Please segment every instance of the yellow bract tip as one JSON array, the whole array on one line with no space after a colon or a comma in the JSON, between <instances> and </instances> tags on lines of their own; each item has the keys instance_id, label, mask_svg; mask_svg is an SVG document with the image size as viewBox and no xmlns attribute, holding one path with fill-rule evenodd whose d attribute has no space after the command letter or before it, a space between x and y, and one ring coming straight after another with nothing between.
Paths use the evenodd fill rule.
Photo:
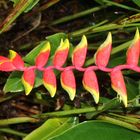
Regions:
<instances>
[{"instance_id":1,"label":"yellow bract tip","mask_svg":"<svg viewBox=\"0 0 140 140\"><path fill-rule=\"evenodd\" d=\"M25 81L23 77L22 78L22 82L25 89L25 94L28 95L29 95L29 94L31 91L33 87L28 83Z\"/></svg>"},{"instance_id":2,"label":"yellow bract tip","mask_svg":"<svg viewBox=\"0 0 140 140\"><path fill-rule=\"evenodd\" d=\"M103 44L99 47L99 50L105 47L107 47L108 44L112 44L112 36L111 32L109 32L107 37Z\"/></svg>"},{"instance_id":3,"label":"yellow bract tip","mask_svg":"<svg viewBox=\"0 0 140 140\"><path fill-rule=\"evenodd\" d=\"M121 100L126 108L127 106L127 95L123 95L125 94L120 90L116 88L112 85L112 88L116 91L120 98L120 102Z\"/></svg>"},{"instance_id":4,"label":"yellow bract tip","mask_svg":"<svg viewBox=\"0 0 140 140\"><path fill-rule=\"evenodd\" d=\"M49 41L47 41L43 47L42 46L41 52L44 52L51 49L51 46Z\"/></svg>"},{"instance_id":5,"label":"yellow bract tip","mask_svg":"<svg viewBox=\"0 0 140 140\"><path fill-rule=\"evenodd\" d=\"M9 56L10 60L11 60L16 57L16 53L17 54L15 51L11 50L9 50Z\"/></svg>"},{"instance_id":6,"label":"yellow bract tip","mask_svg":"<svg viewBox=\"0 0 140 140\"><path fill-rule=\"evenodd\" d=\"M85 35L83 35L81 40L79 44L75 47L74 52L81 48L86 47L87 47L87 39Z\"/></svg>"},{"instance_id":7,"label":"yellow bract tip","mask_svg":"<svg viewBox=\"0 0 140 140\"><path fill-rule=\"evenodd\" d=\"M52 86L54 85L48 84L43 81L43 83L45 87L49 92L52 98L53 97L54 97L56 93L56 87Z\"/></svg>"},{"instance_id":8,"label":"yellow bract tip","mask_svg":"<svg viewBox=\"0 0 140 140\"><path fill-rule=\"evenodd\" d=\"M68 93L71 101L73 101L75 97L76 91L76 90L67 86L63 84L62 79L60 80L61 82L62 88Z\"/></svg>"},{"instance_id":9,"label":"yellow bract tip","mask_svg":"<svg viewBox=\"0 0 140 140\"><path fill-rule=\"evenodd\" d=\"M92 95L96 104L98 104L99 100L99 92L98 92L95 90L85 85L84 81L83 84L83 85L86 90Z\"/></svg>"},{"instance_id":10,"label":"yellow bract tip","mask_svg":"<svg viewBox=\"0 0 140 140\"><path fill-rule=\"evenodd\" d=\"M139 35L139 29L137 27L134 38L134 42L139 40L140 36Z\"/></svg>"},{"instance_id":11,"label":"yellow bract tip","mask_svg":"<svg viewBox=\"0 0 140 140\"><path fill-rule=\"evenodd\" d=\"M109 44L112 44L112 36L111 32L109 32L107 37L105 41L105 42L101 45L105 47Z\"/></svg>"},{"instance_id":12,"label":"yellow bract tip","mask_svg":"<svg viewBox=\"0 0 140 140\"><path fill-rule=\"evenodd\" d=\"M69 49L70 43L69 45L69 40L67 39L65 39L64 43L62 39L61 40L60 45L57 50L56 52L59 51L67 49Z\"/></svg>"}]
</instances>

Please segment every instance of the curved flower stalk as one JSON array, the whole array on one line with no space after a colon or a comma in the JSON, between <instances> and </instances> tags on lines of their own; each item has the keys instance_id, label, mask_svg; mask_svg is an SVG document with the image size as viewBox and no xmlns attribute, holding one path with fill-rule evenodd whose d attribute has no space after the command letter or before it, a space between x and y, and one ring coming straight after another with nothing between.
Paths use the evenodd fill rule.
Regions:
<instances>
[{"instance_id":1,"label":"curved flower stalk","mask_svg":"<svg viewBox=\"0 0 140 140\"><path fill-rule=\"evenodd\" d=\"M120 65L113 68L108 68L107 65L108 64L112 47L112 38L111 33L109 33L105 42L101 45L97 51L94 56L95 62L95 66L83 67L85 62L88 44L87 41L86 36L82 37L81 41L75 48L72 55L72 65L70 66L63 67L67 59L69 51L69 47L70 47L68 39L64 40L65 41L61 40L60 44L53 57L53 62L51 66L45 66L49 58L51 47L50 43L48 42L44 45L35 59L35 65L33 66L26 67L22 59L19 54L14 51L10 50L10 54L9 58L4 57L0 55L0 71L6 71L4 72L15 71L23 71L22 82L27 96L31 91L33 89L36 76L35 74L36 70L43 72L43 83L46 88L50 93L51 97L55 96L57 88L56 76L53 70L55 69L61 71L60 81L63 89L68 93L71 100L75 99L76 91L76 83L74 74L73 70L79 71L83 73L83 78L82 82L85 89L94 97L95 103L99 103L99 87L98 82L95 71L98 70L109 73L111 78L112 88L116 91L119 96L125 107L127 107L127 93L123 76L122 71L124 69L129 69L140 73L140 68L138 64L140 52L140 43L139 32L137 28L135 36L130 46L127 51L126 64Z\"/></svg>"}]
</instances>

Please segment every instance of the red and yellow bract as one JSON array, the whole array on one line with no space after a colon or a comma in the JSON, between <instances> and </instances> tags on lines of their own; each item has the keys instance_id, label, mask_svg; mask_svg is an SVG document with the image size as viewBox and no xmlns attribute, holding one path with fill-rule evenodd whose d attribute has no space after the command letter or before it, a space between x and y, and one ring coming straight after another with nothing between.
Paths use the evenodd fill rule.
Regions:
<instances>
[{"instance_id":1,"label":"red and yellow bract","mask_svg":"<svg viewBox=\"0 0 140 140\"><path fill-rule=\"evenodd\" d=\"M83 36L81 41L75 48L72 55L72 62L74 66L78 67L82 67L84 64L86 58L87 48L87 41L86 36Z\"/></svg>"},{"instance_id":2,"label":"red and yellow bract","mask_svg":"<svg viewBox=\"0 0 140 140\"><path fill-rule=\"evenodd\" d=\"M10 50L9 53L9 57L13 65L14 65L16 69L20 70L24 69L24 62L19 54L12 50Z\"/></svg>"},{"instance_id":3,"label":"red and yellow bract","mask_svg":"<svg viewBox=\"0 0 140 140\"><path fill-rule=\"evenodd\" d=\"M126 61L127 59L127 64L132 65L138 65L140 52L140 41L139 32L137 28L135 35L135 36L130 46L127 51L127 58Z\"/></svg>"},{"instance_id":4,"label":"red and yellow bract","mask_svg":"<svg viewBox=\"0 0 140 140\"><path fill-rule=\"evenodd\" d=\"M122 73L120 70L113 70L110 74L111 80L111 84L113 89L117 92L120 97L120 100L122 100L126 108L127 106L127 93L125 84Z\"/></svg>"},{"instance_id":5,"label":"red and yellow bract","mask_svg":"<svg viewBox=\"0 0 140 140\"><path fill-rule=\"evenodd\" d=\"M76 92L76 84L74 75L72 71L73 70L64 70L61 74L61 79L60 77L62 87L64 88L62 89L65 89L69 95L70 99L73 100L75 96Z\"/></svg>"},{"instance_id":6,"label":"red and yellow bract","mask_svg":"<svg viewBox=\"0 0 140 140\"><path fill-rule=\"evenodd\" d=\"M105 41L98 49L94 56L95 62L95 63L97 66L106 67L108 63L109 60L112 47L112 37L110 31L109 33L106 40Z\"/></svg>"},{"instance_id":7,"label":"red and yellow bract","mask_svg":"<svg viewBox=\"0 0 140 140\"><path fill-rule=\"evenodd\" d=\"M56 91L57 86L56 83L56 77L52 69L48 69L44 71L43 76L43 83L46 88L49 92L52 98L53 96L54 98Z\"/></svg>"},{"instance_id":8,"label":"red and yellow bract","mask_svg":"<svg viewBox=\"0 0 140 140\"><path fill-rule=\"evenodd\" d=\"M98 103L99 101L99 90L97 78L95 72L92 70L86 70L84 73L82 82L85 89L89 92L90 92L93 97L95 101L95 103Z\"/></svg>"},{"instance_id":9,"label":"red and yellow bract","mask_svg":"<svg viewBox=\"0 0 140 140\"><path fill-rule=\"evenodd\" d=\"M47 41L44 45L40 51L40 52L37 56L35 60L35 65L38 67L44 67L48 60L50 53L50 43Z\"/></svg>"},{"instance_id":10,"label":"red and yellow bract","mask_svg":"<svg viewBox=\"0 0 140 140\"><path fill-rule=\"evenodd\" d=\"M28 95L31 91L34 85L35 79L35 70L33 69L28 69L24 71L22 78L22 82L24 86L26 95Z\"/></svg>"},{"instance_id":11,"label":"red and yellow bract","mask_svg":"<svg viewBox=\"0 0 140 140\"><path fill-rule=\"evenodd\" d=\"M68 57L69 47L69 42L67 38L63 43L63 40L61 40L60 45L56 51L54 55L53 61L53 65L59 67L63 66L66 61L67 57Z\"/></svg>"},{"instance_id":12,"label":"red and yellow bract","mask_svg":"<svg viewBox=\"0 0 140 140\"><path fill-rule=\"evenodd\" d=\"M0 71L6 71L7 72L16 70L15 66L14 66L10 60L11 59L5 58L7 57L0 56Z\"/></svg>"}]
</instances>

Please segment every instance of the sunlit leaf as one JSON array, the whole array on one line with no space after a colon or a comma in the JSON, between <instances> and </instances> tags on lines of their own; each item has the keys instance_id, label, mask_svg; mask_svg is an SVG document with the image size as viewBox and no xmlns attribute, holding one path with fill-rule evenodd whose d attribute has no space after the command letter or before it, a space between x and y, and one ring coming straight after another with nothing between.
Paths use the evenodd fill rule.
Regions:
<instances>
[{"instance_id":1,"label":"sunlit leaf","mask_svg":"<svg viewBox=\"0 0 140 140\"><path fill-rule=\"evenodd\" d=\"M48 119L43 125L36 129L24 138L24 140L47 140L63 133L68 129L72 127L77 124L77 119L72 117L67 117L69 118L56 118Z\"/></svg>"}]
</instances>

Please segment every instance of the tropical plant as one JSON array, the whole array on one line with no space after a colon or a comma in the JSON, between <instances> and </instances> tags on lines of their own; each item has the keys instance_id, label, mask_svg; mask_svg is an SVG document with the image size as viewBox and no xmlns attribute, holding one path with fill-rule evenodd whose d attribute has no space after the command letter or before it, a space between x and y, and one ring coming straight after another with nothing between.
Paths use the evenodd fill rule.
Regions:
<instances>
[{"instance_id":1,"label":"tropical plant","mask_svg":"<svg viewBox=\"0 0 140 140\"><path fill-rule=\"evenodd\" d=\"M11 0L13 3L13 9L0 25L0 34L5 37L17 27L18 22L27 19L24 23L32 22L32 27L21 35L17 33L17 37L14 41L22 40L23 36L30 36L29 33L36 29L39 34L42 28L47 27L47 29L51 29L51 33L41 39L40 38L31 45L24 42L20 43L24 46L19 45L16 47L12 46L0 50L0 75L2 79L0 82L0 87L4 87L0 94L0 104L1 108L0 123L0 139L11 138L18 140L22 139L27 140L64 140L62 139L74 140L78 138L80 140L86 139L90 140L95 139L104 140L109 139L114 140L123 138L127 140L131 139L138 140L140 136L140 124L139 109L140 105L139 98L139 87L140 83L139 76L140 69L139 65L140 51L139 20L140 22L139 14L140 10L137 8L140 4L137 0L129 1L130 3L121 2L117 0L112 1L108 0L94 1L95 5L93 7L89 6L88 9L83 8L80 12L70 15L66 14L66 16L58 19L50 12L52 16L50 19L54 16L53 20L47 21L47 25L41 18L47 8L59 2L61 3L55 6L57 10L62 3L62 8L69 3L58 0L41 1L37 0L33 1L23 0ZM5 115L3 112L8 112L5 106L10 108L10 114L13 112L13 106L18 110L24 110L13 115ZM90 13L97 13L95 23L85 25L84 22L91 21ZM73 29L70 29L69 24L76 22L77 28L72 25ZM105 9L107 12L106 20L102 15ZM9 56L6 57L7 50L9 50ZM39 19L33 16L37 14ZM129 13L122 13L126 10ZM61 25L65 29L61 30ZM6 54L2 51L6 49ZM60 13L64 11L60 9ZM136 29L135 36L133 34ZM73 1L80 4L80 2ZM59 11L57 15L59 18ZM132 40L130 38L134 36Z\"/></svg>"}]
</instances>

